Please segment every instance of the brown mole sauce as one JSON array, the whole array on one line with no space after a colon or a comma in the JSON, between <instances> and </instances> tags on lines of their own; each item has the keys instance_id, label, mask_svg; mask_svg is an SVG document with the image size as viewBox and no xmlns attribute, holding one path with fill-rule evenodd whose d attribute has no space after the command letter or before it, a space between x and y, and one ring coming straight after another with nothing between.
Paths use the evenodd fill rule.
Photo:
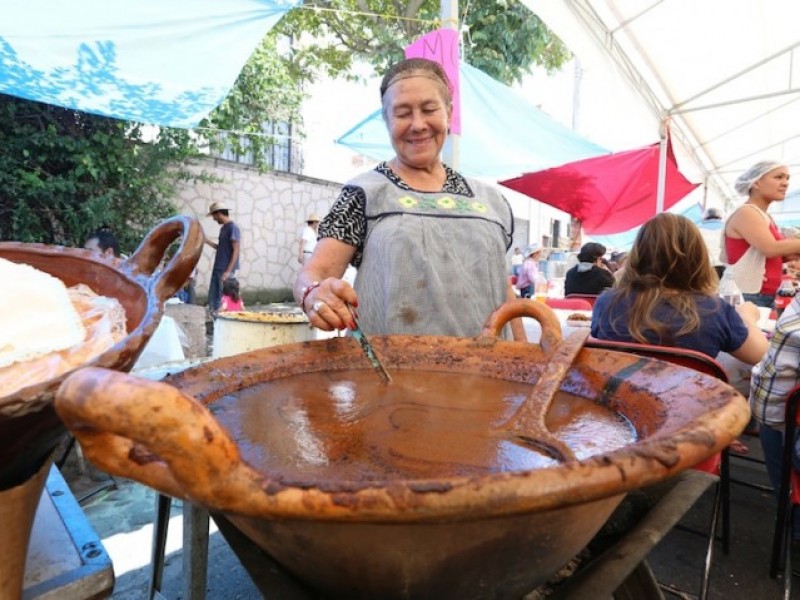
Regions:
<instances>
[{"instance_id":1,"label":"brown mole sauce","mask_svg":"<svg viewBox=\"0 0 800 600\"><path fill-rule=\"evenodd\" d=\"M392 371L393 382L385 386L372 370L358 370L312 373L276 379L218 399L209 408L237 442L245 462L271 478L287 483L299 481L325 483L431 478L534 469L556 464L551 458L513 441L513 437L502 428L530 392L532 385L466 374L418 371ZM636 440L636 433L627 418L589 400L561 392L555 398L546 419L548 428L572 448L579 459L620 447Z\"/></svg>"}]
</instances>

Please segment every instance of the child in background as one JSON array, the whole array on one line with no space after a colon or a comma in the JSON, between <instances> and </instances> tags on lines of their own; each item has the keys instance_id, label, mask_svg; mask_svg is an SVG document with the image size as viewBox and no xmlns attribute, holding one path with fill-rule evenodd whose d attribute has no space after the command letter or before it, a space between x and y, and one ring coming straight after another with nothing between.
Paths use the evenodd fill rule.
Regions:
<instances>
[{"instance_id":1,"label":"child in background","mask_svg":"<svg viewBox=\"0 0 800 600\"><path fill-rule=\"evenodd\" d=\"M219 312L229 312L244 311L244 303L240 296L240 289L238 280L234 277L230 277L223 282L221 303Z\"/></svg>"}]
</instances>

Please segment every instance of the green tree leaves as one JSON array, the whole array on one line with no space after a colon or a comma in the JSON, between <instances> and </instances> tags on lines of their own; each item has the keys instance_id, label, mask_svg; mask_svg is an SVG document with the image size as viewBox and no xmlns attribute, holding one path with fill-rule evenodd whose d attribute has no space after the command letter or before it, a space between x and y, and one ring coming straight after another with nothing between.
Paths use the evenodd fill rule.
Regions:
<instances>
[{"instance_id":1,"label":"green tree leaves","mask_svg":"<svg viewBox=\"0 0 800 600\"><path fill-rule=\"evenodd\" d=\"M368 61L380 74L392 63L402 58L404 48L418 37L440 26L440 0L316 0L291 11L278 25L279 30L300 41L295 58L296 64L304 71L322 70L333 76L347 74L355 59ZM464 25L464 60L504 83L519 81L536 64L550 71L560 68L571 55L557 37L526 7L516 0L470 0L461 2L459 20Z\"/></svg>"},{"instance_id":2,"label":"green tree leaves","mask_svg":"<svg viewBox=\"0 0 800 600\"><path fill-rule=\"evenodd\" d=\"M190 159L198 154L187 131L163 129L153 141L145 141L145 133L155 134L139 125L0 95L0 235L0 239L80 246L89 232L103 225L111 227L119 238L123 251L131 252L156 222L176 212L169 201L179 180L188 176L185 166Z\"/></svg>"}]
</instances>

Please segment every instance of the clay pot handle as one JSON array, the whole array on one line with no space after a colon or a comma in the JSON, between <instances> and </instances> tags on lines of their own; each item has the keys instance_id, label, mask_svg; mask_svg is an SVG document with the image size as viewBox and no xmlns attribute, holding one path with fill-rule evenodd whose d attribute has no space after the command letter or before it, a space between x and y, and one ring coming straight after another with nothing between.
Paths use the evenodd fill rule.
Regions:
<instances>
[{"instance_id":1,"label":"clay pot handle","mask_svg":"<svg viewBox=\"0 0 800 600\"><path fill-rule=\"evenodd\" d=\"M479 336L480 338L490 337L499 338L503 328L511 319L519 317L531 317L540 322L541 332L540 345L545 352L555 351L562 339L561 325L555 313L543 303L527 299L518 299L506 302L493 311L487 319Z\"/></svg>"},{"instance_id":2,"label":"clay pot handle","mask_svg":"<svg viewBox=\"0 0 800 600\"><path fill-rule=\"evenodd\" d=\"M110 473L137 480L168 495L218 509L235 509L255 492L257 475L242 462L237 446L227 433L203 405L168 384L156 382L101 368L84 368L70 375L61 385L56 395L55 407L58 414L80 443L85 455L98 467Z\"/></svg>"},{"instance_id":3,"label":"clay pot handle","mask_svg":"<svg viewBox=\"0 0 800 600\"><path fill-rule=\"evenodd\" d=\"M183 215L164 220L150 231L130 258L124 261L120 266L120 270L135 276L143 276L149 279L145 289L154 290L161 302L173 296L188 280L202 253L204 238L202 227L196 218ZM163 269L158 269L170 244L180 237L180 246L175 254Z\"/></svg>"}]
</instances>

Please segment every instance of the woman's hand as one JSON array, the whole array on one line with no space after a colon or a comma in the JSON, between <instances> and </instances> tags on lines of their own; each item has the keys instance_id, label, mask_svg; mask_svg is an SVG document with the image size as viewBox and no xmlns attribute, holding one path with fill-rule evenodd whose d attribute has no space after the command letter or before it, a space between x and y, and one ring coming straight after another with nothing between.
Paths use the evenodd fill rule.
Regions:
<instances>
[{"instance_id":1,"label":"woman's hand","mask_svg":"<svg viewBox=\"0 0 800 600\"><path fill-rule=\"evenodd\" d=\"M355 253L355 248L343 242L330 238L324 238L318 241L314 253L303 267L297 277L294 286L294 296L299 305L308 317L311 325L327 331L346 328L352 326L352 315L347 304L356 307L358 303L357 295L351 285L341 279L348 265L352 260Z\"/></svg>"},{"instance_id":2,"label":"woman's hand","mask_svg":"<svg viewBox=\"0 0 800 600\"><path fill-rule=\"evenodd\" d=\"M353 317L348 305L354 308L358 307L358 297L351 285L344 280L331 277L320 282L304 292L303 309L312 325L326 331L339 330L349 328L354 329Z\"/></svg>"},{"instance_id":3,"label":"woman's hand","mask_svg":"<svg viewBox=\"0 0 800 600\"><path fill-rule=\"evenodd\" d=\"M757 306L750 301L739 304L736 308L737 313L741 316L746 325L756 325L760 319L760 313Z\"/></svg>"}]
</instances>

